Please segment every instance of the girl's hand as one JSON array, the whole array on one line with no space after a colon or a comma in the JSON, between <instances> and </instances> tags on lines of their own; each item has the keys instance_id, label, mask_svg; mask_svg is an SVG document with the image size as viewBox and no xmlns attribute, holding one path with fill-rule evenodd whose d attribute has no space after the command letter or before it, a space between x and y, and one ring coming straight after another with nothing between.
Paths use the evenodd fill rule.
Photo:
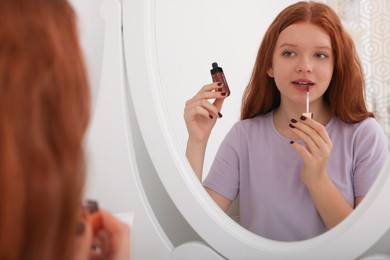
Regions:
<instances>
[{"instance_id":1,"label":"girl's hand","mask_svg":"<svg viewBox=\"0 0 390 260\"><path fill-rule=\"evenodd\" d=\"M76 230L76 234L74 255L71 259L78 260L83 260L90 259L90 253L93 237L93 233L91 224L88 221L88 217L86 213L82 212L81 215L79 222L77 223Z\"/></svg>"},{"instance_id":2,"label":"girl's hand","mask_svg":"<svg viewBox=\"0 0 390 260\"><path fill-rule=\"evenodd\" d=\"M130 248L130 227L126 224L118 219L113 215L104 209L100 209L98 213L94 213L100 217L99 223L100 227L94 223L90 223L93 229L97 228L94 232L92 242L91 251L89 259L94 260L120 260L124 259L125 260L130 259L131 255Z\"/></svg>"},{"instance_id":3,"label":"girl's hand","mask_svg":"<svg viewBox=\"0 0 390 260\"><path fill-rule=\"evenodd\" d=\"M291 130L304 142L305 146L304 146L292 141L292 145L302 156L304 162L301 173L301 178L306 185L310 185L312 182L316 182L322 179L327 173L326 166L332 147L332 143L323 125L312 119L301 116L300 120L292 119L290 125Z\"/></svg>"},{"instance_id":4,"label":"girl's hand","mask_svg":"<svg viewBox=\"0 0 390 260\"><path fill-rule=\"evenodd\" d=\"M222 83L212 83L201 88L199 92L192 98L186 102L184 110L184 117L189 135L189 140L199 143L205 143L208 139L212 129L216 122L217 118L221 118L222 114L220 113L224 99L228 93L216 91L222 87ZM208 100L213 99L215 100L212 103Z\"/></svg>"}]
</instances>

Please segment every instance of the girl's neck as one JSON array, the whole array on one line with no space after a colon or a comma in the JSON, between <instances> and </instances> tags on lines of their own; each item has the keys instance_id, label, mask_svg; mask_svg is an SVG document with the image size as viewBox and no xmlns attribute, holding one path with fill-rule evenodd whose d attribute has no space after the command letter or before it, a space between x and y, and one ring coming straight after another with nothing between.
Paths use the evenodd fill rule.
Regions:
<instances>
[{"instance_id":1,"label":"girl's neck","mask_svg":"<svg viewBox=\"0 0 390 260\"><path fill-rule=\"evenodd\" d=\"M292 118L297 119L305 112L306 112L306 108L302 106L290 105L281 102L281 104L274 112L274 120L282 122L288 123ZM325 125L331 120L332 114L329 106L325 102L321 100L321 101L310 103L310 111L313 115L313 119L322 124Z\"/></svg>"},{"instance_id":2,"label":"girl's neck","mask_svg":"<svg viewBox=\"0 0 390 260\"><path fill-rule=\"evenodd\" d=\"M290 119L294 119L299 120L302 114L302 113L306 112L305 107L284 105L282 101L281 106L274 110L273 117L274 123L277 130L283 135L295 141L296 137L289 128ZM314 103L310 105L310 111L313 115L313 119L325 126L331 119L332 115L331 111L329 107L325 102L321 101L321 102Z\"/></svg>"}]
</instances>

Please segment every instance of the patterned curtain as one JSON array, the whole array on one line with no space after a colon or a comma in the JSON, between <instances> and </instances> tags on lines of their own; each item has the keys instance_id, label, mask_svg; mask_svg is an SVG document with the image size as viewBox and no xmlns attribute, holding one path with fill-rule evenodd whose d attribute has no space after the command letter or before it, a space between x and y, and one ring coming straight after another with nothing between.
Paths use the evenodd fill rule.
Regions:
<instances>
[{"instance_id":1,"label":"patterned curtain","mask_svg":"<svg viewBox=\"0 0 390 260\"><path fill-rule=\"evenodd\" d=\"M366 86L366 100L369 109L374 112L379 122L383 127L388 138L390 139L390 0L329 0L325 2L330 5L338 14L354 40L362 63L365 74Z\"/></svg>"}]
</instances>

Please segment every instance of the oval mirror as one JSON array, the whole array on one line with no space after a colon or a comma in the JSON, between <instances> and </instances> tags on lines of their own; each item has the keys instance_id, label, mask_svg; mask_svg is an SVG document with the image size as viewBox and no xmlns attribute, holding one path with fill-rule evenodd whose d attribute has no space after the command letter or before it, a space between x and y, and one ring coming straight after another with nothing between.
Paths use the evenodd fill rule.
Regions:
<instances>
[{"instance_id":1,"label":"oval mirror","mask_svg":"<svg viewBox=\"0 0 390 260\"><path fill-rule=\"evenodd\" d=\"M339 257L342 251L344 259L354 259L360 256L390 229L390 207L383 207L390 202L389 162L388 161L365 199L348 218L331 230L317 237L308 240L296 242L279 242L260 237L242 228L216 206L195 177L183 153L183 149L186 137L182 115L185 100L192 96L199 87L210 81L208 70L212 61L218 61L223 66L232 90L232 94L229 106L234 106L233 112L224 113L225 123L220 123L220 129L230 130L229 125L238 119L238 111L241 95L249 75L260 40L267 26L278 12L293 1L285 1L282 5L270 2L260 15L258 7L253 9L260 1L175 1L161 1L145 0L133 1L123 0L124 43L127 75L130 89L139 125L150 156L164 186L177 207L189 223L208 244L227 259L239 259L243 251L248 258L280 259L281 257L315 259L319 256L328 259ZM252 24L264 24L263 29L242 30ZM183 50L182 55L173 55L168 51ZM175 120L181 120L180 125L175 125ZM217 135L223 137L224 133L220 130ZM211 33L207 28L216 28ZM228 103L224 109L229 112ZM240 11L246 14L237 16ZM194 46L194 42L203 46ZM206 30L198 30L199 26ZM234 41L238 37L241 41ZM203 51L196 51L198 47ZM364 236L364 239L355 239Z\"/></svg>"}]
</instances>

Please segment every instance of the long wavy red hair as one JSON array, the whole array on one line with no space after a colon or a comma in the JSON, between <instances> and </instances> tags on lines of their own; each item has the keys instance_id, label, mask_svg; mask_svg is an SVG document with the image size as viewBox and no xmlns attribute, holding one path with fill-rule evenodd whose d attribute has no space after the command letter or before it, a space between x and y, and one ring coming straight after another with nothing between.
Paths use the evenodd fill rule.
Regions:
<instances>
[{"instance_id":1,"label":"long wavy red hair","mask_svg":"<svg viewBox=\"0 0 390 260\"><path fill-rule=\"evenodd\" d=\"M335 59L333 76L330 84L323 97L326 103L329 104L332 113L337 116L343 121L349 123L353 123L361 121L368 117L374 117L373 113L368 112L365 101L365 86L362 68L352 40L343 27L339 18L335 12L328 6L324 4L315 2L299 2L284 9L274 20L265 34L259 49L252 75L247 87L244 92L243 96L241 112L241 119L246 119L267 113L280 106L280 93L275 84L274 79L267 76L267 70L271 67L272 58L277 40L281 32L290 25L297 23L310 23L318 26L327 32L330 37Z\"/></svg>"},{"instance_id":2,"label":"long wavy red hair","mask_svg":"<svg viewBox=\"0 0 390 260\"><path fill-rule=\"evenodd\" d=\"M76 223L80 216L80 202L82 195L85 176L83 149L83 140L89 118L90 108L89 91L85 67L79 44L75 13L66 0L0 0L0 200L0 259L73 259L73 253Z\"/></svg>"}]
</instances>

